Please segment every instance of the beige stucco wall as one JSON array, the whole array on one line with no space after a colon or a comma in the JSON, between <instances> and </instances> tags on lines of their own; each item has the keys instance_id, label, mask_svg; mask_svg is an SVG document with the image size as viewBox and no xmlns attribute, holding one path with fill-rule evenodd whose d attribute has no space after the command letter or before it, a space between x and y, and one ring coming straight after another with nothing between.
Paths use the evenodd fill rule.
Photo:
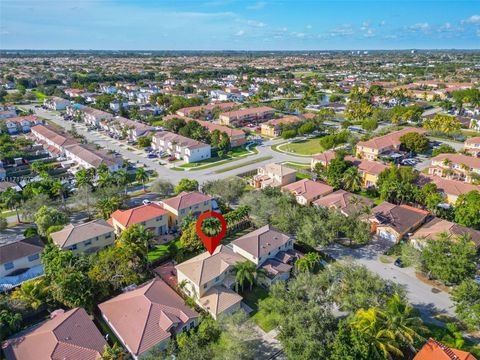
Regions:
<instances>
[{"instance_id":1,"label":"beige stucco wall","mask_svg":"<svg viewBox=\"0 0 480 360\"><path fill-rule=\"evenodd\" d=\"M29 261L27 256L19 259L12 261L14 267L8 270L5 269L5 263L0 264L0 277L8 276L10 274L16 270L21 269L27 269L40 264L40 258L37 259L33 261Z\"/></svg>"}]
</instances>

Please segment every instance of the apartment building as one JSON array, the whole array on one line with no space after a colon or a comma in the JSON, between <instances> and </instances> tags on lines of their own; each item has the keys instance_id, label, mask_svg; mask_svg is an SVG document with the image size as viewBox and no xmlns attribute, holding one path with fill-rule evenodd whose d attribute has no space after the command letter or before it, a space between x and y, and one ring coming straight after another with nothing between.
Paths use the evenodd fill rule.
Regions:
<instances>
[{"instance_id":1,"label":"apartment building","mask_svg":"<svg viewBox=\"0 0 480 360\"><path fill-rule=\"evenodd\" d=\"M8 133L12 135L20 133L27 133L31 131L31 127L35 125L42 124L42 120L36 116L32 115L15 117L5 119L4 123L5 123Z\"/></svg>"},{"instance_id":2,"label":"apartment building","mask_svg":"<svg viewBox=\"0 0 480 360\"><path fill-rule=\"evenodd\" d=\"M457 200L460 195L465 194L472 191L480 191L480 185L475 185L461 181L457 180L449 179L434 175L426 175L428 176L421 175L416 183L420 187L428 183L432 183L436 185L440 194L444 197L446 203L454 206Z\"/></svg>"},{"instance_id":3,"label":"apartment building","mask_svg":"<svg viewBox=\"0 0 480 360\"><path fill-rule=\"evenodd\" d=\"M90 107L81 105L80 104L76 104L71 106L67 107L67 114L74 117L78 117L84 122L88 125L94 126L98 126L101 122L105 120L112 119L113 115L107 112Z\"/></svg>"},{"instance_id":4,"label":"apartment building","mask_svg":"<svg viewBox=\"0 0 480 360\"><path fill-rule=\"evenodd\" d=\"M275 112L275 109L265 106L260 107L252 108L231 111L220 114L219 120L222 125L232 125L239 126L243 125L248 122L262 122L272 118Z\"/></svg>"},{"instance_id":5,"label":"apartment building","mask_svg":"<svg viewBox=\"0 0 480 360\"><path fill-rule=\"evenodd\" d=\"M31 128L31 132L34 137L38 140L45 145L47 150L50 152L56 152L62 154L64 154L66 147L70 145L76 145L78 144L77 140L62 131L58 128L54 127L50 125L36 125Z\"/></svg>"},{"instance_id":6,"label":"apartment building","mask_svg":"<svg viewBox=\"0 0 480 360\"><path fill-rule=\"evenodd\" d=\"M421 134L425 134L426 130L421 128L415 128L410 127L397 131L393 132L383 136L373 138L367 141L361 141L357 143L356 150L356 155L364 159L370 160L372 161L378 159L378 157L382 155L386 155L391 152L395 152L399 150L401 143L400 139L403 135L414 132Z\"/></svg>"},{"instance_id":7,"label":"apartment building","mask_svg":"<svg viewBox=\"0 0 480 360\"><path fill-rule=\"evenodd\" d=\"M467 183L471 183L480 180L480 158L461 154L440 154L431 159L431 165L428 170L429 175L435 175L449 179L463 181Z\"/></svg>"},{"instance_id":8,"label":"apartment building","mask_svg":"<svg viewBox=\"0 0 480 360\"><path fill-rule=\"evenodd\" d=\"M292 116L287 116L277 119L273 119L266 122L261 125L261 134L265 136L274 137L279 137L281 134L282 125L293 124L306 120L303 118L298 116L290 115Z\"/></svg>"},{"instance_id":9,"label":"apartment building","mask_svg":"<svg viewBox=\"0 0 480 360\"><path fill-rule=\"evenodd\" d=\"M167 131L163 131L155 134L152 139L152 148L159 151L164 151L178 159L182 159L187 163L202 161L211 157L211 149L210 145Z\"/></svg>"},{"instance_id":10,"label":"apartment building","mask_svg":"<svg viewBox=\"0 0 480 360\"><path fill-rule=\"evenodd\" d=\"M66 225L62 230L49 234L52 240L61 250L70 250L77 254L82 253L91 254L113 244L115 240L114 228L103 219L99 219L76 225L71 224Z\"/></svg>"},{"instance_id":11,"label":"apartment building","mask_svg":"<svg viewBox=\"0 0 480 360\"><path fill-rule=\"evenodd\" d=\"M107 167L109 172L114 172L122 168L123 162L122 158L111 155L104 149L97 149L95 145L91 144L76 144L65 147L64 150L65 156L76 163L82 168L88 169L91 168L99 168L102 164Z\"/></svg>"},{"instance_id":12,"label":"apartment building","mask_svg":"<svg viewBox=\"0 0 480 360\"><path fill-rule=\"evenodd\" d=\"M220 103L212 103L204 105L182 108L176 111L176 114L185 117L191 117L199 114L203 117L211 117L214 111L218 109L222 111L222 112L227 111L237 106L237 104L230 102L226 102Z\"/></svg>"}]
</instances>

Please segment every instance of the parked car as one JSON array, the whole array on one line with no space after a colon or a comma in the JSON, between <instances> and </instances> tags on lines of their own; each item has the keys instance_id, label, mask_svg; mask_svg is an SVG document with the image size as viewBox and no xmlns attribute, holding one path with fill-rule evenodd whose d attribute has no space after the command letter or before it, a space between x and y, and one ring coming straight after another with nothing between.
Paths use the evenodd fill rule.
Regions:
<instances>
[{"instance_id":1,"label":"parked car","mask_svg":"<svg viewBox=\"0 0 480 360\"><path fill-rule=\"evenodd\" d=\"M170 156L168 159L169 162L175 161L176 159L176 157L174 156Z\"/></svg>"},{"instance_id":2,"label":"parked car","mask_svg":"<svg viewBox=\"0 0 480 360\"><path fill-rule=\"evenodd\" d=\"M158 156L158 155L154 153L150 153L146 156L149 158L157 158Z\"/></svg>"},{"instance_id":3,"label":"parked car","mask_svg":"<svg viewBox=\"0 0 480 360\"><path fill-rule=\"evenodd\" d=\"M151 203L151 201L147 199L144 199L142 202L143 205L147 205Z\"/></svg>"},{"instance_id":4,"label":"parked car","mask_svg":"<svg viewBox=\"0 0 480 360\"><path fill-rule=\"evenodd\" d=\"M400 258L398 258L394 261L394 265L401 268L403 267L403 264Z\"/></svg>"}]
</instances>

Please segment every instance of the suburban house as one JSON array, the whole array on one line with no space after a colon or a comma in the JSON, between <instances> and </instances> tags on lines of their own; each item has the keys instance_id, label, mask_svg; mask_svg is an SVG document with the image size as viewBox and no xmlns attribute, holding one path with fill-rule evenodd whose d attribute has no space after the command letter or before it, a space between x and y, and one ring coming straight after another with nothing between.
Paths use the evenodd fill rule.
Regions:
<instances>
[{"instance_id":1,"label":"suburban house","mask_svg":"<svg viewBox=\"0 0 480 360\"><path fill-rule=\"evenodd\" d=\"M46 321L39 326L34 327L4 342L2 347L7 360L28 360L51 359L69 359L96 360L101 359L104 349L108 344L87 313L83 308L76 308L68 311L56 310L50 315L50 319Z\"/></svg>"},{"instance_id":2,"label":"suburban house","mask_svg":"<svg viewBox=\"0 0 480 360\"><path fill-rule=\"evenodd\" d=\"M169 227L177 227L181 225L183 218L190 213L194 216L198 217L203 213L212 210L212 202L213 198L200 192L182 192L176 196L171 198L160 201L159 203L162 208L168 212L168 223Z\"/></svg>"},{"instance_id":3,"label":"suburban house","mask_svg":"<svg viewBox=\"0 0 480 360\"><path fill-rule=\"evenodd\" d=\"M422 186L427 183L434 183L437 187L439 191L444 197L447 204L454 205L460 195L465 194L471 191L480 191L480 185L475 185L467 183L462 181L449 179L440 177L441 176L429 175L425 176L421 175L418 180L417 185Z\"/></svg>"},{"instance_id":4,"label":"suburban house","mask_svg":"<svg viewBox=\"0 0 480 360\"><path fill-rule=\"evenodd\" d=\"M59 111L60 110L66 110L67 106L69 106L71 102L68 100L59 97L53 96L52 97L46 98L44 100L44 106L50 109L51 110Z\"/></svg>"},{"instance_id":5,"label":"suburban house","mask_svg":"<svg viewBox=\"0 0 480 360\"><path fill-rule=\"evenodd\" d=\"M275 109L265 106L260 107L252 108L231 111L220 114L219 120L222 125L232 125L239 126L243 125L247 122L253 121L257 122L261 122L272 118L275 112Z\"/></svg>"},{"instance_id":6,"label":"suburban house","mask_svg":"<svg viewBox=\"0 0 480 360\"><path fill-rule=\"evenodd\" d=\"M101 165L105 165L111 173L120 169L123 165L123 161L121 157L116 157L109 154L107 150L103 149L97 149L94 144L75 144L65 147L64 150L65 156L75 162L81 167L86 169L90 168L94 168L98 169Z\"/></svg>"},{"instance_id":7,"label":"suburban house","mask_svg":"<svg viewBox=\"0 0 480 360\"><path fill-rule=\"evenodd\" d=\"M460 236L468 236L475 244L477 248L480 248L480 231L470 228L436 217L422 226L410 237L411 244L418 248L422 248L427 240L436 240L442 233L446 234L449 238L454 239Z\"/></svg>"},{"instance_id":8,"label":"suburban house","mask_svg":"<svg viewBox=\"0 0 480 360\"><path fill-rule=\"evenodd\" d=\"M101 120L99 125L105 130L110 132L120 137L127 137L132 140L138 140L138 137L143 136L147 136L150 132L154 131L154 127L120 116L114 117Z\"/></svg>"},{"instance_id":9,"label":"suburban house","mask_svg":"<svg viewBox=\"0 0 480 360\"><path fill-rule=\"evenodd\" d=\"M358 169L359 174L362 178L362 187L364 188L375 187L377 183L379 175L389 167L379 162L361 159L351 156L346 156L344 160L351 161Z\"/></svg>"},{"instance_id":10,"label":"suburban house","mask_svg":"<svg viewBox=\"0 0 480 360\"><path fill-rule=\"evenodd\" d=\"M32 115L27 116L13 117L5 120L6 129L9 134L26 133L30 132L32 126L43 123L41 122L43 121L36 116Z\"/></svg>"},{"instance_id":11,"label":"suburban house","mask_svg":"<svg viewBox=\"0 0 480 360\"><path fill-rule=\"evenodd\" d=\"M182 159L187 163L196 162L208 159L211 157L211 145L198 141L167 131L163 131L155 134L152 139L152 148L159 151L164 151L169 154L176 157L178 159Z\"/></svg>"},{"instance_id":12,"label":"suburban house","mask_svg":"<svg viewBox=\"0 0 480 360\"><path fill-rule=\"evenodd\" d=\"M62 230L49 234L52 240L61 250L71 250L75 253L85 253L89 254L95 252L113 244L115 240L114 228L103 219L100 219L76 225L70 224L66 225Z\"/></svg>"},{"instance_id":13,"label":"suburban house","mask_svg":"<svg viewBox=\"0 0 480 360\"><path fill-rule=\"evenodd\" d=\"M44 250L44 245L37 235L33 237L6 243L0 246L0 291L7 290L19 285L26 281L37 277L43 275L44 271L40 259L40 253Z\"/></svg>"},{"instance_id":14,"label":"suburban house","mask_svg":"<svg viewBox=\"0 0 480 360\"><path fill-rule=\"evenodd\" d=\"M334 189L330 186L324 183L311 180L307 179L303 179L287 185L286 185L281 188L282 191L288 192L294 195L297 202L302 205L310 205L314 201L328 194L332 193Z\"/></svg>"},{"instance_id":15,"label":"suburban house","mask_svg":"<svg viewBox=\"0 0 480 360\"><path fill-rule=\"evenodd\" d=\"M88 125L97 126L99 125L101 121L113 118L113 115L107 112L97 109L91 107L85 106L78 104L77 104L67 107L67 114L74 117L78 117Z\"/></svg>"},{"instance_id":16,"label":"suburban house","mask_svg":"<svg viewBox=\"0 0 480 360\"><path fill-rule=\"evenodd\" d=\"M281 135L282 125L291 124L297 123L306 120L301 117L293 115L289 115L291 116L287 116L277 119L273 119L266 122L261 125L261 135L266 136L273 137L277 137Z\"/></svg>"},{"instance_id":17,"label":"suburban house","mask_svg":"<svg viewBox=\"0 0 480 360\"><path fill-rule=\"evenodd\" d=\"M73 98L73 97L77 97L81 95L81 94L86 91L82 89L70 88L68 88L63 90L66 95Z\"/></svg>"},{"instance_id":18,"label":"suburban house","mask_svg":"<svg viewBox=\"0 0 480 360\"><path fill-rule=\"evenodd\" d=\"M225 102L223 103L212 103L204 105L182 108L176 111L176 115L177 114L184 117L191 117L197 114L201 114L202 117L211 117L214 110L227 111L237 106L237 104L230 102Z\"/></svg>"},{"instance_id":19,"label":"suburban house","mask_svg":"<svg viewBox=\"0 0 480 360\"><path fill-rule=\"evenodd\" d=\"M401 143L400 139L403 135L414 132L421 134L425 134L426 130L421 128L415 128L409 127L388 134L383 136L373 138L367 141L361 141L357 143L356 148L356 155L364 159L371 160L376 160L379 156L386 155L391 152L395 152L399 150Z\"/></svg>"},{"instance_id":20,"label":"suburban house","mask_svg":"<svg viewBox=\"0 0 480 360\"><path fill-rule=\"evenodd\" d=\"M379 236L380 238L394 242L398 242L405 236L412 233L424 223L430 215L429 212L406 205L397 205L386 202L384 202L373 208L369 217L372 232Z\"/></svg>"},{"instance_id":21,"label":"suburban house","mask_svg":"<svg viewBox=\"0 0 480 360\"><path fill-rule=\"evenodd\" d=\"M198 314L184 303L183 299L161 279L157 278L134 289L119 295L98 305L104 319L115 334L135 360L153 349L166 349L171 337L198 326Z\"/></svg>"},{"instance_id":22,"label":"suburban house","mask_svg":"<svg viewBox=\"0 0 480 360\"><path fill-rule=\"evenodd\" d=\"M293 238L288 235L276 230L269 225L264 226L245 235L235 240L231 244L234 252L240 255L254 263L265 271L266 279L259 279L263 285L268 286L280 280L288 280L293 263L301 255L293 249Z\"/></svg>"},{"instance_id":23,"label":"suburban house","mask_svg":"<svg viewBox=\"0 0 480 360\"><path fill-rule=\"evenodd\" d=\"M429 175L435 175L449 179L464 181L467 183L471 183L480 180L480 158L461 154L439 154L431 159L431 165L428 170Z\"/></svg>"},{"instance_id":24,"label":"suburban house","mask_svg":"<svg viewBox=\"0 0 480 360\"><path fill-rule=\"evenodd\" d=\"M276 187L280 187L295 182L296 178L296 170L288 167L281 164L271 163L257 169L257 174L250 181L251 185L256 188Z\"/></svg>"},{"instance_id":25,"label":"suburban house","mask_svg":"<svg viewBox=\"0 0 480 360\"><path fill-rule=\"evenodd\" d=\"M474 137L467 139L464 144L464 150L468 153L476 157L480 157L480 137Z\"/></svg>"},{"instance_id":26,"label":"suburban house","mask_svg":"<svg viewBox=\"0 0 480 360\"><path fill-rule=\"evenodd\" d=\"M375 203L371 199L342 190L338 190L315 200L312 204L315 206L323 208L335 209L341 212L344 216L349 216L353 214L357 214L365 210L373 207Z\"/></svg>"},{"instance_id":27,"label":"suburban house","mask_svg":"<svg viewBox=\"0 0 480 360\"><path fill-rule=\"evenodd\" d=\"M247 142L246 135L244 131L239 129L235 129L208 121L194 119L187 117L180 117L187 122L194 121L198 123L211 133L216 130L227 134L229 138L231 146L234 147L241 146ZM173 118L178 118L177 116L172 115L164 117L165 122Z\"/></svg>"},{"instance_id":28,"label":"suburban house","mask_svg":"<svg viewBox=\"0 0 480 360\"><path fill-rule=\"evenodd\" d=\"M477 360L471 353L449 347L431 338L429 338L422 348L418 351L413 360Z\"/></svg>"},{"instance_id":29,"label":"suburban house","mask_svg":"<svg viewBox=\"0 0 480 360\"><path fill-rule=\"evenodd\" d=\"M194 298L197 304L210 313L214 319L223 314L229 314L234 312L240 308L242 297L232 290L235 285L234 267L236 263L245 261L246 259L240 255L234 253L232 249L223 245L219 245L211 256L207 251L175 266L177 273L177 282L184 285L182 290L189 296Z\"/></svg>"},{"instance_id":30,"label":"suburban house","mask_svg":"<svg viewBox=\"0 0 480 360\"><path fill-rule=\"evenodd\" d=\"M331 162L330 161L336 158L336 154L334 150L329 150L315 155L314 154L311 160L311 169L314 170L317 163L319 163L325 168L329 166L327 165Z\"/></svg>"},{"instance_id":31,"label":"suburban house","mask_svg":"<svg viewBox=\"0 0 480 360\"><path fill-rule=\"evenodd\" d=\"M143 205L126 210L117 210L111 214L111 218L107 222L112 225L115 230L116 234L120 234L124 230L130 226L138 224L144 226L145 229L152 231L154 235L160 235L167 234L169 226L168 224L169 216L166 210L165 210L160 206L154 203Z\"/></svg>"},{"instance_id":32,"label":"suburban house","mask_svg":"<svg viewBox=\"0 0 480 360\"><path fill-rule=\"evenodd\" d=\"M242 297L232 290L235 286L234 268L237 263L249 260L265 271L266 277L261 281L262 285L268 286L277 281L288 279L291 271L293 262L301 255L293 249L293 239L287 235L277 231L267 225L237 239L227 246L220 244L211 256L207 251L176 266L178 283L184 284L183 289L187 295L193 297L197 304L207 311L216 319L223 314L228 314L240 309Z\"/></svg>"},{"instance_id":33,"label":"suburban house","mask_svg":"<svg viewBox=\"0 0 480 360\"><path fill-rule=\"evenodd\" d=\"M51 153L53 152L56 153L64 154L65 147L78 144L77 140L69 135L54 127L50 125L36 125L31 128L31 132L34 137L38 140L45 145L47 150Z\"/></svg>"}]
</instances>

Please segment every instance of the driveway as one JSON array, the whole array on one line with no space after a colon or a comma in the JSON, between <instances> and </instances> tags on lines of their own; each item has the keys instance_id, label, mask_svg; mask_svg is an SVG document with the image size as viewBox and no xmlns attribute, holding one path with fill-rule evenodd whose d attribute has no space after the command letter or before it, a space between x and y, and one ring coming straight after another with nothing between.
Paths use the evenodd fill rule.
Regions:
<instances>
[{"instance_id":1,"label":"driveway","mask_svg":"<svg viewBox=\"0 0 480 360\"><path fill-rule=\"evenodd\" d=\"M31 109L40 117L47 119L69 131L74 123L77 132L85 137L89 142L97 144L104 148L118 152L125 158L134 163L142 164L148 168L156 171L161 179L169 181L176 185L182 178L196 179L201 182L223 178L232 176L255 169L268 163L289 161L305 163L310 163L310 158L300 157L292 155L279 153L269 147L279 141L267 142L257 148L258 154L252 155L245 158L207 169L194 171L176 171L160 165L158 159L148 159L142 151L136 150L129 150L128 147L115 140L111 139L100 132L94 131L88 131L84 125L66 121L55 112L39 108L29 105L24 105L22 108ZM265 156L271 156L271 159L266 160L221 173L215 173L216 170L229 167L247 161L253 160Z\"/></svg>"},{"instance_id":2,"label":"driveway","mask_svg":"<svg viewBox=\"0 0 480 360\"><path fill-rule=\"evenodd\" d=\"M400 268L393 265L380 262L378 258L385 250L389 248L392 244L384 241L374 241L373 243L358 249L353 249L336 244L322 250L337 260L341 260L350 257L359 264L363 265L372 272L386 280L390 280L405 287L409 302L418 309L423 319L428 322L433 323L440 323L432 317L432 313L443 313L454 316L454 306L449 296L446 292L440 291L416 279L414 268Z\"/></svg>"}]
</instances>

